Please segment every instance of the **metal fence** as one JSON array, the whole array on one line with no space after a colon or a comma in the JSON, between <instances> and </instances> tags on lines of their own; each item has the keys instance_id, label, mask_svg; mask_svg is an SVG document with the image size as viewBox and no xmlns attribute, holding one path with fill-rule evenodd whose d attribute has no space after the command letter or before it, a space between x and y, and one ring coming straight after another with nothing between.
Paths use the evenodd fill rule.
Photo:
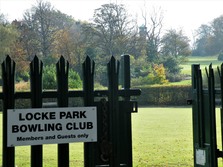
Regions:
<instances>
[{"instance_id":1,"label":"metal fence","mask_svg":"<svg viewBox=\"0 0 223 167\"><path fill-rule=\"evenodd\" d=\"M137 112L137 102L131 100L131 96L139 96L142 92L138 89L131 89L130 84L130 59L128 55L123 55L120 62L113 57L112 56L107 66L108 86L108 90L94 90L94 75L95 63L88 56L83 63L83 90L69 91L68 86L69 64L62 56L56 65L57 79L57 90L53 91L43 91L42 86L42 79L43 63L35 56L33 60L30 64L30 92L15 92L15 63L8 55L2 65L3 93L0 94L0 97L3 101L3 167L15 167L15 147L7 147L7 134L7 115L8 109L15 109L15 99L30 99L32 108L43 108L43 98L56 98L58 107L68 107L69 98L76 97L82 98L84 102L84 106L97 106L97 142L84 143L84 167L109 166L113 167L124 166L132 167L132 140L131 117L131 112ZM36 145L31 147L31 162L30 166L35 167L43 167L43 145ZM58 144L58 167L69 167L69 143L65 144ZM120 75L122 88L119 90L119 81Z\"/></svg>"},{"instance_id":2,"label":"metal fence","mask_svg":"<svg viewBox=\"0 0 223 167\"><path fill-rule=\"evenodd\" d=\"M208 167L218 167L218 158L223 157L222 149L218 149L219 144L217 138L216 112L220 107L220 119L221 127L220 125L221 137L222 141L223 123L223 64L215 70L213 69L212 65L211 65L203 71L200 69L200 65L192 65L192 85L193 97L192 101L193 121L193 137L194 159L194 166L197 167L203 166ZM218 80L219 84L216 84L216 80Z\"/></svg>"}]
</instances>

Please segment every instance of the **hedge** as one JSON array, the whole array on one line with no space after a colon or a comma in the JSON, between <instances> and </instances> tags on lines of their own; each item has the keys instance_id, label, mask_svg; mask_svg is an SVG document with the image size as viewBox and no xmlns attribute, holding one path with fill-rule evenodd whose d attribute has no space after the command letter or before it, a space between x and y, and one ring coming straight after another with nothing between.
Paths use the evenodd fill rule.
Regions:
<instances>
[{"instance_id":1,"label":"hedge","mask_svg":"<svg viewBox=\"0 0 223 167\"><path fill-rule=\"evenodd\" d=\"M29 99L16 99L15 102L15 108L18 109L28 108L32 108L31 105L31 100ZM72 97L74 98L69 98L69 99L68 103L69 102L68 106L71 107L85 106L84 105L84 103L82 98L76 97ZM57 100L56 98L44 98L43 101L43 103L50 103L55 102L56 104ZM3 111L3 102L4 101L0 100L0 112Z\"/></svg>"},{"instance_id":2,"label":"hedge","mask_svg":"<svg viewBox=\"0 0 223 167\"><path fill-rule=\"evenodd\" d=\"M156 106L164 106L171 105L178 106L187 105L187 100L192 98L192 89L190 85L175 86L171 85L172 86L146 86L136 87L140 89L141 89L141 94L137 99L139 105Z\"/></svg>"},{"instance_id":3,"label":"hedge","mask_svg":"<svg viewBox=\"0 0 223 167\"><path fill-rule=\"evenodd\" d=\"M140 89L141 89L141 95L136 97L137 100L139 105L148 106L164 106L171 105L178 106L187 105L187 100L192 98L192 95L191 86L187 85L182 85L184 86L146 86L136 87ZM19 99L21 100L16 100L15 105L16 108L29 108L31 107L30 102L31 104L30 100L26 99ZM79 106L83 106L83 102L82 98L69 98L69 106L72 107ZM44 102L49 102L56 101L56 99L44 99ZM0 100L0 111L2 111L2 100Z\"/></svg>"}]
</instances>

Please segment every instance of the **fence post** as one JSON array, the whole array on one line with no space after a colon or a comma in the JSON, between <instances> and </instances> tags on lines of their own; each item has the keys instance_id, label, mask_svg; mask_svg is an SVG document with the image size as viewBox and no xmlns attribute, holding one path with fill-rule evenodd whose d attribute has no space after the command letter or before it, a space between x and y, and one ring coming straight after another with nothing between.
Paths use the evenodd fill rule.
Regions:
<instances>
[{"instance_id":1,"label":"fence post","mask_svg":"<svg viewBox=\"0 0 223 167\"><path fill-rule=\"evenodd\" d=\"M216 152L217 154L217 147L216 130L216 119L215 102L215 87L214 76L214 72L211 64L209 67L209 70L206 69L206 73L208 78L208 96L209 116L210 120L209 125L210 130L209 135L210 146L211 158L211 166L216 167L218 166L217 157L218 159Z\"/></svg>"},{"instance_id":2,"label":"fence post","mask_svg":"<svg viewBox=\"0 0 223 167\"><path fill-rule=\"evenodd\" d=\"M220 97L221 101L220 112L221 128L221 143L222 141L221 148L222 152L223 150L223 62L219 68L218 66L218 70L220 82Z\"/></svg>"},{"instance_id":3,"label":"fence post","mask_svg":"<svg viewBox=\"0 0 223 167\"><path fill-rule=\"evenodd\" d=\"M15 100L14 96L15 90L15 83L14 79L15 71L15 63L8 55L5 60L2 64L2 71L3 89L3 160L2 158L3 163L3 167L14 167L15 165L15 148L13 147L7 147L7 109L13 109L15 106Z\"/></svg>"},{"instance_id":4,"label":"fence post","mask_svg":"<svg viewBox=\"0 0 223 167\"><path fill-rule=\"evenodd\" d=\"M131 121L132 121L131 117L131 113L128 107L131 106L127 104L129 101L130 103L130 96L125 96L124 98L124 102L128 102L121 107L123 107L123 109L120 109L120 115L121 113L120 119L123 121L120 121L121 125L120 127L122 130L120 134L122 143L121 145L122 149L122 155L121 155L125 161L125 162L128 167L132 167L132 125ZM121 58L121 75L122 85L122 89L129 90L131 86L130 79L130 56L128 55L122 55Z\"/></svg>"},{"instance_id":5,"label":"fence post","mask_svg":"<svg viewBox=\"0 0 223 167\"><path fill-rule=\"evenodd\" d=\"M32 108L42 108L42 72L43 64L41 60L40 62L37 56L35 56L33 60L30 64L30 77L31 95L31 100ZM38 145L34 146L31 146L31 166L34 167L42 167L43 165L43 152L42 145Z\"/></svg>"},{"instance_id":6,"label":"fence post","mask_svg":"<svg viewBox=\"0 0 223 167\"><path fill-rule=\"evenodd\" d=\"M193 107L192 105L193 113L193 131L194 147L203 147L204 143L203 138L204 140L204 120L202 112L203 112L203 86L201 70L199 65L193 65L192 68L192 80L193 98ZM195 159L194 160L195 162Z\"/></svg>"},{"instance_id":7,"label":"fence post","mask_svg":"<svg viewBox=\"0 0 223 167\"><path fill-rule=\"evenodd\" d=\"M58 61L56 65L57 72L57 76L58 98L57 96L58 102L58 107L68 107L68 80L69 68L69 64L66 60L66 63L65 60L63 56L61 56L59 61ZM58 144L58 166L61 167L68 167L69 165L69 144L65 143L63 144Z\"/></svg>"},{"instance_id":8,"label":"fence post","mask_svg":"<svg viewBox=\"0 0 223 167\"><path fill-rule=\"evenodd\" d=\"M116 167L120 166L120 135L119 130L120 126L119 119L119 114L118 95L118 81L119 65L119 61L116 61L114 57L112 56L110 61L107 66L108 72L108 81L109 79L108 88L108 101L109 107L110 127L109 137L111 141L112 145L112 151L110 161L110 166L112 166Z\"/></svg>"},{"instance_id":9,"label":"fence post","mask_svg":"<svg viewBox=\"0 0 223 167\"><path fill-rule=\"evenodd\" d=\"M84 99L84 105L87 106L92 106L94 102L94 72L95 62L91 60L89 56L87 56L83 64L82 63L83 75L83 81ZM91 167L95 166L95 158L93 158L94 156L94 144L92 143L84 143L84 166L87 167Z\"/></svg>"}]
</instances>

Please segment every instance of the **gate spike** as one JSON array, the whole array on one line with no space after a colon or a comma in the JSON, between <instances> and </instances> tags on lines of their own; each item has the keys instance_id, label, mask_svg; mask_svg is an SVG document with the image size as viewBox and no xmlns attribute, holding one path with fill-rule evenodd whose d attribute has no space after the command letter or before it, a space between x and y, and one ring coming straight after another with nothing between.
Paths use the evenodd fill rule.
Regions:
<instances>
[{"instance_id":1,"label":"gate spike","mask_svg":"<svg viewBox=\"0 0 223 167\"><path fill-rule=\"evenodd\" d=\"M87 54L85 61L90 61L91 60L89 56Z\"/></svg>"},{"instance_id":2,"label":"gate spike","mask_svg":"<svg viewBox=\"0 0 223 167\"><path fill-rule=\"evenodd\" d=\"M108 64L107 63L108 68L110 68L114 67L115 72L114 70L115 74L117 74L119 73L119 68L120 62L117 60L116 60L114 56L112 56Z\"/></svg>"},{"instance_id":3,"label":"gate spike","mask_svg":"<svg viewBox=\"0 0 223 167\"><path fill-rule=\"evenodd\" d=\"M69 68L69 62L65 60L64 56L62 54L61 56L57 63L56 62L56 66L58 71L59 71L60 73L63 68L65 69L64 73L67 77L68 76Z\"/></svg>"},{"instance_id":4,"label":"gate spike","mask_svg":"<svg viewBox=\"0 0 223 167\"><path fill-rule=\"evenodd\" d=\"M42 61L38 58L39 57L35 55L33 59L30 64L30 70L31 74L34 73L34 69L35 70L35 74L42 75L43 65Z\"/></svg>"},{"instance_id":5,"label":"gate spike","mask_svg":"<svg viewBox=\"0 0 223 167\"><path fill-rule=\"evenodd\" d=\"M36 54L33 59L33 61L38 61L38 58Z\"/></svg>"},{"instance_id":6,"label":"gate spike","mask_svg":"<svg viewBox=\"0 0 223 167\"><path fill-rule=\"evenodd\" d=\"M83 68L92 67L90 70L91 71L91 75L95 74L94 73L95 66L95 62L92 60L91 59L91 58L87 55L84 62L82 64Z\"/></svg>"},{"instance_id":7,"label":"gate spike","mask_svg":"<svg viewBox=\"0 0 223 167\"><path fill-rule=\"evenodd\" d=\"M15 64L16 66L14 59L13 61L9 55L7 55L5 59L5 61L3 61L2 65L2 69L3 71L1 72L5 73L9 73L10 75L14 75L15 71ZM9 69L6 68L9 67Z\"/></svg>"},{"instance_id":8,"label":"gate spike","mask_svg":"<svg viewBox=\"0 0 223 167\"><path fill-rule=\"evenodd\" d=\"M217 70L219 75L220 78L221 76L221 72L219 66L217 66Z\"/></svg>"},{"instance_id":9,"label":"gate spike","mask_svg":"<svg viewBox=\"0 0 223 167\"><path fill-rule=\"evenodd\" d=\"M209 75L207 67L205 67L206 76L209 77Z\"/></svg>"}]
</instances>

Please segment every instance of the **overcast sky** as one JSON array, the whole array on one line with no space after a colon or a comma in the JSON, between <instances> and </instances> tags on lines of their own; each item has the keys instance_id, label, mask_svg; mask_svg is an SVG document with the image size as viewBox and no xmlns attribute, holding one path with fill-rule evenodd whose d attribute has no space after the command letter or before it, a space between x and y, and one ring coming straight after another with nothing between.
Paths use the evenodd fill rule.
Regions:
<instances>
[{"instance_id":1,"label":"overcast sky","mask_svg":"<svg viewBox=\"0 0 223 167\"><path fill-rule=\"evenodd\" d=\"M171 28L178 29L182 28L186 34L191 38L195 30L202 24L207 24L215 18L216 18L223 14L223 0L161 0L46 0L51 3L54 8L59 10L64 13L71 15L77 20L79 19L89 21L93 15L94 9L99 8L103 4L110 3L125 4L128 11L133 16L137 16L139 24L142 24L141 10L146 8L149 15L152 11L152 7L156 9L161 8L164 13L164 29L169 29ZM0 0L0 13L4 13L9 21L16 19L18 20L22 18L24 11L31 8L32 6L36 4L37 0Z\"/></svg>"}]
</instances>

